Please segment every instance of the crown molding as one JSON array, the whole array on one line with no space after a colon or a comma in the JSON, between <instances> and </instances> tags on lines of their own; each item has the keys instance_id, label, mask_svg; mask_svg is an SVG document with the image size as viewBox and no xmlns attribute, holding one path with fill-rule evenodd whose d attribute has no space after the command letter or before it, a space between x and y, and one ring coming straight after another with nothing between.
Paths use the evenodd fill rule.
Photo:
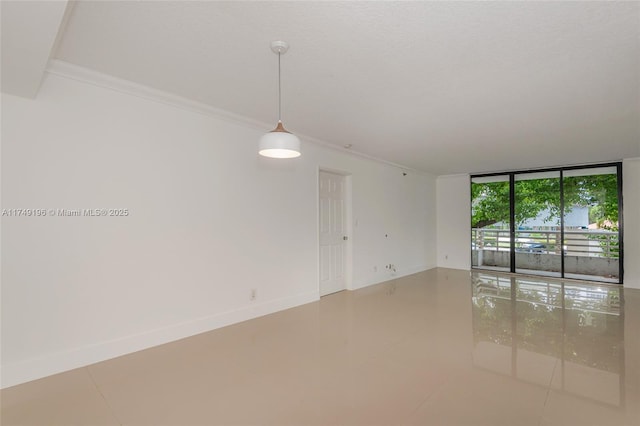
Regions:
<instances>
[{"instance_id":1,"label":"crown molding","mask_svg":"<svg viewBox=\"0 0 640 426\"><path fill-rule=\"evenodd\" d=\"M50 74L111 90L179 108L185 110L219 118L229 122L257 129L263 129L273 127L265 123L228 112L194 100L127 80L116 77L59 60L51 60L46 71Z\"/></svg>"},{"instance_id":2,"label":"crown molding","mask_svg":"<svg viewBox=\"0 0 640 426\"><path fill-rule=\"evenodd\" d=\"M130 95L223 120L234 124L252 128L261 132L271 129L274 125L253 119L211 106L207 104L144 85L102 73L64 61L54 59L49 61L46 72L50 74ZM427 176L436 176L430 173L385 160L363 153L335 145L319 139L295 132L300 139L307 142L357 157Z\"/></svg>"}]
</instances>

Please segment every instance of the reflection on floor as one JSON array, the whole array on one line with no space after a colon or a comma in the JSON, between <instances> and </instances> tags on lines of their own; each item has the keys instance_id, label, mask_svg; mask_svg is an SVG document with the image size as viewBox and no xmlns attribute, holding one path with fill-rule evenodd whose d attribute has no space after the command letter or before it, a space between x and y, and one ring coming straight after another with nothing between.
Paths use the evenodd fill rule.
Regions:
<instances>
[{"instance_id":1,"label":"reflection on floor","mask_svg":"<svg viewBox=\"0 0 640 426\"><path fill-rule=\"evenodd\" d=\"M257 425L560 425L640 425L640 291L611 286L515 277L498 273L435 269L356 291L336 293L316 302L179 341L3 390L1 394L1 425Z\"/></svg>"},{"instance_id":2,"label":"reflection on floor","mask_svg":"<svg viewBox=\"0 0 640 426\"><path fill-rule=\"evenodd\" d=\"M529 278L507 277L477 273L474 277L473 297L474 365L518 379L616 407L622 407L625 401L624 372L624 330L621 315L621 291L619 287L578 285L574 283L541 281Z\"/></svg>"},{"instance_id":3,"label":"reflection on floor","mask_svg":"<svg viewBox=\"0 0 640 426\"><path fill-rule=\"evenodd\" d=\"M595 283L616 284L620 282L619 277L597 275L565 273L565 278L569 280L578 280ZM549 271L529 269L521 268L517 268L517 273L524 276L538 276L544 279L551 278L561 279L561 273L558 271ZM483 265L479 267L474 267L475 272L503 272L508 273L510 268Z\"/></svg>"}]
</instances>

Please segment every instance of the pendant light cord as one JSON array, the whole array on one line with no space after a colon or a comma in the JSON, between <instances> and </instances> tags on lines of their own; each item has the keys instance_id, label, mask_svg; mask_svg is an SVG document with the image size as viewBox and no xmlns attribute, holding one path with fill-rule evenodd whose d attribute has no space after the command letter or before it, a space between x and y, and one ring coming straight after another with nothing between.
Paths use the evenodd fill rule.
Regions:
<instances>
[{"instance_id":1,"label":"pendant light cord","mask_svg":"<svg viewBox=\"0 0 640 426\"><path fill-rule=\"evenodd\" d=\"M278 100L279 98L278 107L278 121L281 122L281 59L281 52L278 52Z\"/></svg>"}]
</instances>

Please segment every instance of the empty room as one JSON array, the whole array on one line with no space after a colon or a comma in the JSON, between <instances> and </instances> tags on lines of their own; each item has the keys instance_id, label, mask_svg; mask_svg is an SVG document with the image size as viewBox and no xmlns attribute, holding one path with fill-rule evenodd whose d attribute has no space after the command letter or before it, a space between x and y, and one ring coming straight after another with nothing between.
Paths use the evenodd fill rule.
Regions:
<instances>
[{"instance_id":1,"label":"empty room","mask_svg":"<svg viewBox=\"0 0 640 426\"><path fill-rule=\"evenodd\" d=\"M229 425L640 426L640 2L212 1L1 1L0 425L119 425L184 426Z\"/></svg>"}]
</instances>

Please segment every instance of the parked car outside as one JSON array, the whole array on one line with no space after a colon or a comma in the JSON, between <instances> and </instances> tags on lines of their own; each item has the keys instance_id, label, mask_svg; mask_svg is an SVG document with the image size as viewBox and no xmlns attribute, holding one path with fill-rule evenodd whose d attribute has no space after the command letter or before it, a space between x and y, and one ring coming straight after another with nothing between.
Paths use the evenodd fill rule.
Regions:
<instances>
[{"instance_id":1,"label":"parked car outside","mask_svg":"<svg viewBox=\"0 0 640 426\"><path fill-rule=\"evenodd\" d=\"M539 253L545 253L547 248L545 244L539 243L522 243L521 246L516 248L517 253L518 252Z\"/></svg>"}]
</instances>

